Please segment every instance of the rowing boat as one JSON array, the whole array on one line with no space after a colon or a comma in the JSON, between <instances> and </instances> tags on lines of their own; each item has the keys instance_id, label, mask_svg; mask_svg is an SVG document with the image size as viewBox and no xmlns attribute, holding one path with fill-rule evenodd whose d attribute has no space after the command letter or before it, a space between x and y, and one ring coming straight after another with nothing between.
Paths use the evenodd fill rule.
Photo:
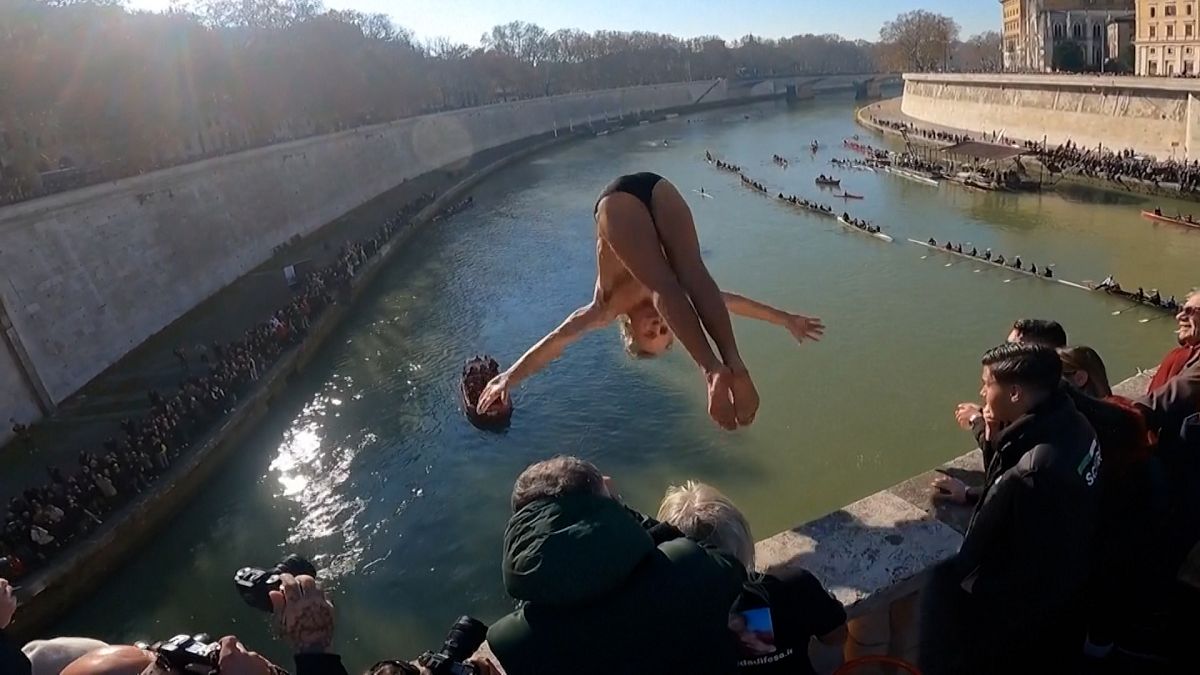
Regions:
<instances>
[{"instance_id":1,"label":"rowing boat","mask_svg":"<svg viewBox=\"0 0 1200 675\"><path fill-rule=\"evenodd\" d=\"M864 199L864 196L856 195L846 192L842 194L833 195L834 197L846 199L851 200L860 200Z\"/></svg>"},{"instance_id":2,"label":"rowing boat","mask_svg":"<svg viewBox=\"0 0 1200 675\"><path fill-rule=\"evenodd\" d=\"M1117 289L1102 287L1097 284L1088 283L1087 287L1091 290L1104 293L1148 308L1162 311L1171 314L1177 313L1179 309L1178 303L1174 306L1162 304L1156 304L1150 301L1150 296L1143 295L1140 299L1136 293L1117 288Z\"/></svg>"},{"instance_id":3,"label":"rowing boat","mask_svg":"<svg viewBox=\"0 0 1200 675\"><path fill-rule=\"evenodd\" d=\"M1193 228L1200 228L1200 221L1190 221L1182 217L1172 217L1160 214L1150 211L1140 211L1143 217L1154 221L1175 224Z\"/></svg>"},{"instance_id":4,"label":"rowing boat","mask_svg":"<svg viewBox=\"0 0 1200 675\"><path fill-rule=\"evenodd\" d=\"M819 178L814 180L815 184L819 186L828 186L835 187L840 186L840 179L832 180L822 180Z\"/></svg>"},{"instance_id":5,"label":"rowing boat","mask_svg":"<svg viewBox=\"0 0 1200 675\"><path fill-rule=\"evenodd\" d=\"M780 199L777 195L777 200L782 202L788 205L814 213L818 215L829 217L836 217L836 214L832 211L828 211L824 210L800 203L794 203L785 198Z\"/></svg>"},{"instance_id":6,"label":"rowing boat","mask_svg":"<svg viewBox=\"0 0 1200 675\"><path fill-rule=\"evenodd\" d=\"M851 223L841 216L837 217L838 222L848 229L852 230L858 233L873 237L890 243L894 241L892 237L881 232L870 232Z\"/></svg>"},{"instance_id":7,"label":"rowing boat","mask_svg":"<svg viewBox=\"0 0 1200 675\"><path fill-rule=\"evenodd\" d=\"M1084 285L1054 277L1047 277L1040 273L1034 273L1026 269L1018 269L1009 265L991 260L986 260L980 257L944 248L944 246L932 245L925 241L921 241L909 238L909 242L940 252L964 258L972 261L997 267L1009 272L1029 276L1047 281L1061 284L1082 290L1090 291L1095 290Z\"/></svg>"},{"instance_id":8,"label":"rowing boat","mask_svg":"<svg viewBox=\"0 0 1200 675\"><path fill-rule=\"evenodd\" d=\"M888 166L882 167L885 172L920 183L934 187L940 187L940 182L930 177L909 170Z\"/></svg>"}]
</instances>

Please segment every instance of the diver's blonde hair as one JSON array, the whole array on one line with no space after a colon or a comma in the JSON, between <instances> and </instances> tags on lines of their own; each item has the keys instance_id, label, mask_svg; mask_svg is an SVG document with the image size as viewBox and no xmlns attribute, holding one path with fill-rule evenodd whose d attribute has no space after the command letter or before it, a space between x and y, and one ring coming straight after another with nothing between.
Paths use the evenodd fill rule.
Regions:
<instances>
[{"instance_id":1,"label":"diver's blonde hair","mask_svg":"<svg viewBox=\"0 0 1200 675\"><path fill-rule=\"evenodd\" d=\"M672 525L684 533L688 538L713 547L722 552L734 556L750 571L755 570L755 546L749 523L737 507L724 495L715 488L704 483L690 480L683 485L669 487L657 515L658 520Z\"/></svg>"}]
</instances>

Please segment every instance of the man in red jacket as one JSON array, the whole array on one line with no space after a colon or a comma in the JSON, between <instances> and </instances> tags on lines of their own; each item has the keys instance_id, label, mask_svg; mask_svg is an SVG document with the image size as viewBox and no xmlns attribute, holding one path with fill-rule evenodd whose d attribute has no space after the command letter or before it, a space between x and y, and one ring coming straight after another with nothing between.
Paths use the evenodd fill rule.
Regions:
<instances>
[{"instance_id":1,"label":"man in red jacket","mask_svg":"<svg viewBox=\"0 0 1200 675\"><path fill-rule=\"evenodd\" d=\"M1181 440L1181 430L1184 420L1200 412L1200 291L1193 291L1186 299L1176 315L1178 347L1170 351L1162 361L1149 385L1147 394L1136 402L1145 414L1150 430L1158 435L1160 448L1168 453L1177 448Z\"/></svg>"}]
</instances>

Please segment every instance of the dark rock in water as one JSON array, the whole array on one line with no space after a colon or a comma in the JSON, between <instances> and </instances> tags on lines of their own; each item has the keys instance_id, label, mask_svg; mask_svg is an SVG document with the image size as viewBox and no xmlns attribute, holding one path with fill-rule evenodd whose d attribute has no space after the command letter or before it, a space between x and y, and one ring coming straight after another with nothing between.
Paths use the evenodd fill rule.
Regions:
<instances>
[{"instance_id":1,"label":"dark rock in water","mask_svg":"<svg viewBox=\"0 0 1200 675\"><path fill-rule=\"evenodd\" d=\"M513 411L512 401L498 403L486 412L481 414L477 410L477 404L480 396L488 383L501 372L499 364L489 356L474 356L466 362L462 372L460 391L464 411L470 422L480 429L495 430L507 427L510 422Z\"/></svg>"}]
</instances>

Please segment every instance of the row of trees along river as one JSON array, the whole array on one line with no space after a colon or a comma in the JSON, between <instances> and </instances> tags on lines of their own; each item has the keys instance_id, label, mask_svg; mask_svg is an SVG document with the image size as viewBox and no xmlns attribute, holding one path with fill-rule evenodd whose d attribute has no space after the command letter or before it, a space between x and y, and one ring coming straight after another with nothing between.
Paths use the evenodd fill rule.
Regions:
<instances>
[{"instance_id":1,"label":"row of trees along river","mask_svg":"<svg viewBox=\"0 0 1200 675\"><path fill-rule=\"evenodd\" d=\"M546 30L531 23L515 22L494 27L474 47L439 38L421 39L386 15L325 9L319 0L196 0L161 14L127 10L116 0L0 0L0 205L219 154L423 113L516 99L614 87L744 75L791 74L837 74L950 68L985 70L998 67L999 36L991 32L960 42L957 25L949 18L921 11L903 14L882 28L879 42L849 41L835 35L801 35L773 40L750 35L731 41L715 36L684 38L649 32Z\"/></svg>"}]
</instances>

